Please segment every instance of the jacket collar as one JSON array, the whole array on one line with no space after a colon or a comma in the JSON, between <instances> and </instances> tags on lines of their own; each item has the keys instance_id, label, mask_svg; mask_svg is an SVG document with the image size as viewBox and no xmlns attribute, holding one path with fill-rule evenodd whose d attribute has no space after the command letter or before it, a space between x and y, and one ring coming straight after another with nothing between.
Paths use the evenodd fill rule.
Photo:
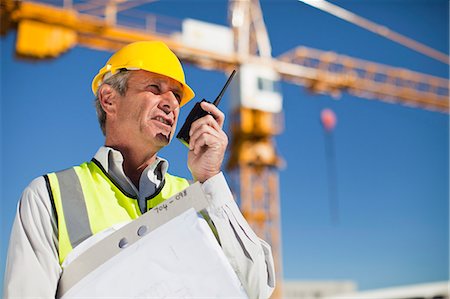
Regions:
<instances>
[{"instance_id":1,"label":"jacket collar","mask_svg":"<svg viewBox=\"0 0 450 299\"><path fill-rule=\"evenodd\" d=\"M168 169L168 161L160 157L156 157L156 161L146 167L143 172L140 179L139 186L135 186L125 174L123 168L123 156L119 151L109 147L101 146L98 150L94 157L101 165L106 172L128 193L135 195L139 198L144 198L152 195L152 190L157 189L161 184Z\"/></svg>"}]
</instances>

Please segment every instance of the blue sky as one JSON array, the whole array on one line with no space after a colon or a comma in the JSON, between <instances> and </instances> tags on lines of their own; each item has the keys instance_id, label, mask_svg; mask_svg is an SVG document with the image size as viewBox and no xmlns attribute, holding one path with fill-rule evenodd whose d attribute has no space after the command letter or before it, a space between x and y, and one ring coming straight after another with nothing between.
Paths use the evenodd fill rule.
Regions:
<instances>
[{"instance_id":1,"label":"blue sky","mask_svg":"<svg viewBox=\"0 0 450 299\"><path fill-rule=\"evenodd\" d=\"M328 96L311 94L302 87L283 82L281 86L284 100L285 132L276 138L278 152L288 165L280 171L280 187L284 278L291 280L354 280L360 289L368 289L426 282L448 280L449 228L448 115L429 111L362 99L346 94L337 100ZM23 189L35 177L89 160L103 141L93 108L90 82L111 53L76 47L57 59L42 61L18 61L14 56L15 32L1 38L1 137L2 201L1 268L4 268L6 249L17 202ZM448 66L304 4L294 0L262 1L262 7L273 50L273 56L277 56L299 45L328 50L358 58L448 78ZM449 37L449 5L447 0L349 0L332 2L353 12L448 54ZM223 25L227 24L227 2L222 0L185 1L162 0L145 6L148 11L182 19L188 17ZM340 220L337 225L332 223L329 215L327 170L324 133L320 123L320 110L330 108L337 114L338 122L333 134L336 161ZM187 80L199 98L213 99L226 79L220 72L202 70L186 64ZM189 178L184 147L175 140L161 155L170 160L170 172ZM228 109L226 98L221 104L224 111ZM180 114L183 119L187 114L189 107Z\"/></svg>"}]
</instances>

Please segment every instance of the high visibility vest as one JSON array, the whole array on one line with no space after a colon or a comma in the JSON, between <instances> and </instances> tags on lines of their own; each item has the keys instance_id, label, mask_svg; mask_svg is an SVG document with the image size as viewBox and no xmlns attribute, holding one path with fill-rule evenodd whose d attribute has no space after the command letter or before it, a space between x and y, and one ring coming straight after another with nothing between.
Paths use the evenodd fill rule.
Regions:
<instances>
[{"instance_id":1,"label":"high visibility vest","mask_svg":"<svg viewBox=\"0 0 450 299\"><path fill-rule=\"evenodd\" d=\"M129 194L114 182L98 161L94 159L92 161L58 172L48 174L44 176L49 190L50 198L53 202L57 217L59 246L59 261L61 265L66 257L78 244L97 233L116 224L137 219L141 214L137 196ZM146 198L148 211L170 197L188 187L189 183L186 179L174 176L166 173L162 182L155 194Z\"/></svg>"}]
</instances>

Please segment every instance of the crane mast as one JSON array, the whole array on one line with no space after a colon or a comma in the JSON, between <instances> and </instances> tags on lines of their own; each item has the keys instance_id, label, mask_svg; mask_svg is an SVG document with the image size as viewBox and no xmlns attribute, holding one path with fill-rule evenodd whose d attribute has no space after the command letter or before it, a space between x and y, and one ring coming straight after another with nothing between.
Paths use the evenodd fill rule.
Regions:
<instances>
[{"instance_id":1,"label":"crane mast","mask_svg":"<svg viewBox=\"0 0 450 299\"><path fill-rule=\"evenodd\" d=\"M282 112L281 95L272 94L276 91L271 88L264 88L264 81L268 85L272 85L274 80L274 69L269 65L272 59L270 42L263 18L259 1L254 0L229 1L229 22L233 30L235 51L241 63L238 77L233 96L234 102L231 120L231 139L230 156L227 168L233 180L232 187L240 204L241 211L257 235L267 241L271 246L274 260L276 277L276 287L271 298L282 298L282 271L279 180L279 168L281 159L276 152L274 136L282 132ZM259 58L250 63L249 57ZM268 72L268 76L261 76L261 72ZM272 105L279 102L278 108ZM267 100L272 102L267 106Z\"/></svg>"},{"instance_id":2,"label":"crane mast","mask_svg":"<svg viewBox=\"0 0 450 299\"><path fill-rule=\"evenodd\" d=\"M40 3L9 0L0 0L1 34L5 34L10 30L17 30L16 49L18 56L40 59L58 56L77 45L101 50L114 51L131 42L139 40L162 40L184 61L206 69L214 69L226 72L235 68L239 69L237 82L234 86L233 107L231 114L231 144L227 168L232 179L232 187L244 215L258 236L268 241L272 247L276 271L277 286L272 298L282 298L282 270L280 214L279 171L285 162L277 155L275 137L283 132L282 97L276 85L281 80L304 86L314 92L337 96L344 91L366 98L448 113L449 81L445 79L336 54L303 47L296 48L278 57L272 57L270 42L264 22L261 8L258 0L229 1L229 21L234 40L234 53L226 54L187 45L175 35L160 31L156 25L157 18L146 14L144 28L129 27L117 24L117 13L152 0L120 1L92 1L75 5L69 0L64 0L64 8Z\"/></svg>"}]
</instances>

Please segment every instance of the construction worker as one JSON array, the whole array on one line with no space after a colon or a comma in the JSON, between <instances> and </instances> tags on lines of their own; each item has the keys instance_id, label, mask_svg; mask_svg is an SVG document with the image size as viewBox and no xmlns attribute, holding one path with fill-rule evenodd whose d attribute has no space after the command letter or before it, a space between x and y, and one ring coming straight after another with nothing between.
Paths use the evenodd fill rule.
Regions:
<instances>
[{"instance_id":1,"label":"construction worker","mask_svg":"<svg viewBox=\"0 0 450 299\"><path fill-rule=\"evenodd\" d=\"M114 231L119 226L136 218L173 195L189 186L189 182L185 179L171 175L167 172L169 162L158 156L158 152L170 143L176 128L180 108L194 97L194 92L186 83L182 67L177 57L164 43L157 41L143 41L129 44L111 56L106 64L93 79L92 89L96 97L95 103L100 126L105 137L105 143L97 152L92 160L75 167L36 178L24 191L18 205L17 213L11 233L4 283L4 298L55 298L62 269L79 255L80 247L89 247L99 232ZM249 298L269 298L274 286L274 270L270 246L254 234L237 207L222 173L221 168L228 139L222 128L224 121L224 114L212 104L202 102L201 107L210 114L195 121L191 127L188 166L194 181L199 181L211 205L207 209L211 227L232 267L240 280Z\"/></svg>"}]
</instances>

